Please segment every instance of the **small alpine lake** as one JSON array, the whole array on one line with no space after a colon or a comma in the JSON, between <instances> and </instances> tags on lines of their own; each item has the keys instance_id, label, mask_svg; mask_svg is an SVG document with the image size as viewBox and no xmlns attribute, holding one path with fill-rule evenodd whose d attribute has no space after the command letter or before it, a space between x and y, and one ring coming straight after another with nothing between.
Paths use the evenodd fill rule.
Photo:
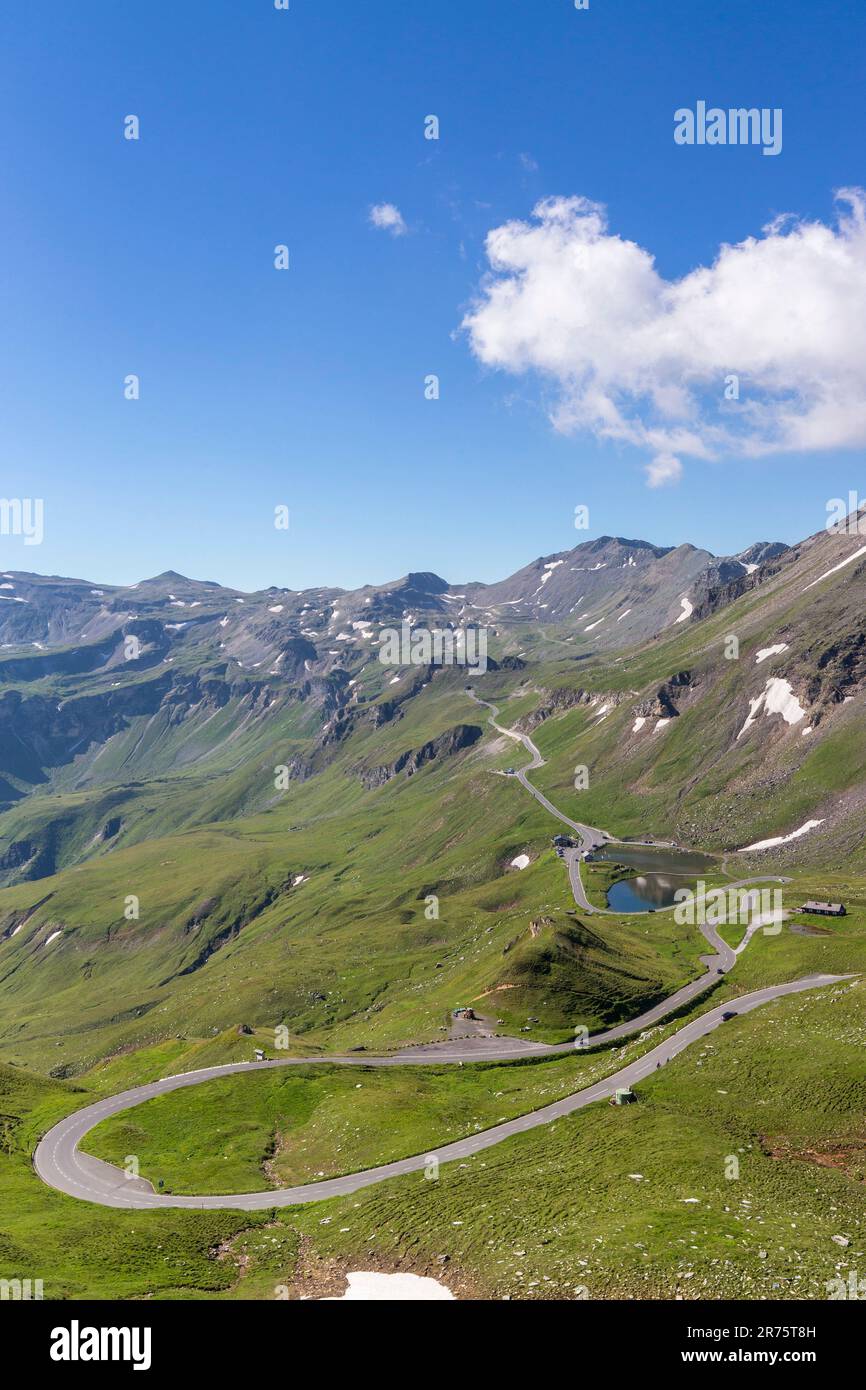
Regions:
<instances>
[{"instance_id":1,"label":"small alpine lake","mask_svg":"<svg viewBox=\"0 0 866 1390\"><path fill-rule=\"evenodd\" d=\"M610 885L605 896L608 909L623 914L673 907L677 890L690 885L698 875L712 871L716 865L712 857L699 852L650 845L608 844L593 854L591 862L616 864L642 871L634 876L620 879Z\"/></svg>"}]
</instances>

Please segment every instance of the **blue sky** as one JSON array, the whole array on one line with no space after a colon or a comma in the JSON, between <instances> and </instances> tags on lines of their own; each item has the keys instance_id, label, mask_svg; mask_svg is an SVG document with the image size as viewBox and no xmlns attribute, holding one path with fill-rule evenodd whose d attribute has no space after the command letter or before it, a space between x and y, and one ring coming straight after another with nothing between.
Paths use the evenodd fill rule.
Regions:
<instances>
[{"instance_id":1,"label":"blue sky","mask_svg":"<svg viewBox=\"0 0 866 1390\"><path fill-rule=\"evenodd\" d=\"M834 189L864 183L863 17L849 0L728 0L592 0L586 12L566 0L293 0L285 13L268 0L88 0L86 7L50 0L6 14L0 76L3 331L0 335L1 495L45 498L45 541L38 547L0 535L0 565L126 584L169 568L245 588L381 582L412 569L434 569L453 580L498 579L532 559L604 532L731 553L758 538L794 540L822 526L827 499L866 484L856 445L745 457L723 449L710 459L685 459L678 484L648 489L645 448L551 425L551 381L486 365L459 327L488 271L484 245L489 230L530 216L539 199L578 196L606 205L610 231L651 253L659 275L674 282L786 212L831 224ZM696 103L783 108L784 150L772 159L752 147L678 147L673 140L673 111ZM399 237L369 225L369 208L385 201L399 207L408 231ZM573 530L575 505L590 506L590 532ZM124 400L126 374L140 375L141 400ZM277 243L290 246L291 270L273 269ZM126 114L141 119L140 141L123 140ZM289 533L272 526L277 504L291 508ZM424 116L439 116L440 140L424 140ZM440 399L424 400L426 374L440 376Z\"/></svg>"}]
</instances>

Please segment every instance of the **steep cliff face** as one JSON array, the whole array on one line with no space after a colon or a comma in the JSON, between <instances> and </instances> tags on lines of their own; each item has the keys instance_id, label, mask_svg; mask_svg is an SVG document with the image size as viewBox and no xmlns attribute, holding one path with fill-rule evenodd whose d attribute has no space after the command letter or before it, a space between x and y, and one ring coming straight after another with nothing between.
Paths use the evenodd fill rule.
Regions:
<instances>
[{"instance_id":1,"label":"steep cliff face","mask_svg":"<svg viewBox=\"0 0 866 1390\"><path fill-rule=\"evenodd\" d=\"M68 762L95 743L104 743L136 716L151 714L157 709L171 687L171 677L167 674L155 681L132 685L91 696L79 696L59 701L46 695L9 690L0 693L0 765L8 776L27 784L36 785L46 780L46 769Z\"/></svg>"},{"instance_id":2,"label":"steep cliff face","mask_svg":"<svg viewBox=\"0 0 866 1390\"><path fill-rule=\"evenodd\" d=\"M458 724L440 736L427 742L417 749L404 752L393 763L359 770L358 775L364 786L369 790L382 786L402 772L410 777L426 764L436 759L448 758L461 751L474 745L482 737L482 729L474 725Z\"/></svg>"},{"instance_id":3,"label":"steep cliff face","mask_svg":"<svg viewBox=\"0 0 866 1390\"><path fill-rule=\"evenodd\" d=\"M853 694L866 680L866 631L861 629L843 634L828 643L820 651L811 653L815 673L806 682L806 697L810 703L822 706L839 704Z\"/></svg>"},{"instance_id":4,"label":"steep cliff face","mask_svg":"<svg viewBox=\"0 0 866 1390\"><path fill-rule=\"evenodd\" d=\"M629 693L620 691L608 692L593 691L579 687L575 688L562 687L554 690L540 689L538 693L541 701L537 707L517 720L514 727L522 733L530 734L543 723L550 718L582 705L594 706L607 705L609 709L630 698Z\"/></svg>"},{"instance_id":5,"label":"steep cliff face","mask_svg":"<svg viewBox=\"0 0 866 1390\"><path fill-rule=\"evenodd\" d=\"M667 681L657 688L654 694L645 698L633 706L636 716L670 719L678 716L683 705L699 690L700 682L694 679L689 671L682 671L675 674Z\"/></svg>"}]
</instances>

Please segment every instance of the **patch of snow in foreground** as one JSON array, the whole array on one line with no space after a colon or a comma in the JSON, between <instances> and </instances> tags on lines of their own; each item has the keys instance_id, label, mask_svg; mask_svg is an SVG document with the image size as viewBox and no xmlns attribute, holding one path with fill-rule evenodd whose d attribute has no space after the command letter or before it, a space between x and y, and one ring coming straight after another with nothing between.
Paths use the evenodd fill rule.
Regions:
<instances>
[{"instance_id":1,"label":"patch of snow in foreground","mask_svg":"<svg viewBox=\"0 0 866 1390\"><path fill-rule=\"evenodd\" d=\"M799 838L813 829L824 823L823 819L813 820L806 821L803 826L785 836L773 837L753 844L743 848L739 852L757 851L788 843Z\"/></svg>"},{"instance_id":2,"label":"patch of snow in foreground","mask_svg":"<svg viewBox=\"0 0 866 1390\"><path fill-rule=\"evenodd\" d=\"M293 886L297 886L302 883L308 880L308 875L300 874L292 878Z\"/></svg>"},{"instance_id":3,"label":"patch of snow in foreground","mask_svg":"<svg viewBox=\"0 0 866 1390\"><path fill-rule=\"evenodd\" d=\"M399 682L402 676L397 675L390 680L388 684L392 685Z\"/></svg>"},{"instance_id":4,"label":"patch of snow in foreground","mask_svg":"<svg viewBox=\"0 0 866 1390\"><path fill-rule=\"evenodd\" d=\"M434 1279L406 1273L385 1274L374 1272L352 1272L347 1275L348 1287L341 1299L327 1299L322 1301L362 1300L367 1301L413 1301L454 1300L454 1296L450 1289Z\"/></svg>"},{"instance_id":5,"label":"patch of snow in foreground","mask_svg":"<svg viewBox=\"0 0 866 1390\"><path fill-rule=\"evenodd\" d=\"M853 562L866 553L866 546L863 546L839 563L827 571L817 579L806 585L803 591L804 592L820 582Z\"/></svg>"},{"instance_id":6,"label":"patch of snow in foreground","mask_svg":"<svg viewBox=\"0 0 866 1390\"><path fill-rule=\"evenodd\" d=\"M62 935L62 929L58 929L49 936L44 943L45 946L50 945L49 944Z\"/></svg>"},{"instance_id":7,"label":"patch of snow in foreground","mask_svg":"<svg viewBox=\"0 0 866 1390\"><path fill-rule=\"evenodd\" d=\"M529 856L525 853L519 855L511 861L511 866L521 870L526 868L530 862Z\"/></svg>"},{"instance_id":8,"label":"patch of snow in foreground","mask_svg":"<svg viewBox=\"0 0 866 1390\"><path fill-rule=\"evenodd\" d=\"M23 923L18 923L9 935L11 940L12 936L13 937L21 930Z\"/></svg>"},{"instance_id":9,"label":"patch of snow in foreground","mask_svg":"<svg viewBox=\"0 0 866 1390\"><path fill-rule=\"evenodd\" d=\"M683 596L680 600L681 605L683 610L675 621L679 623L684 621L690 617L693 611L693 606L687 597Z\"/></svg>"},{"instance_id":10,"label":"patch of snow in foreground","mask_svg":"<svg viewBox=\"0 0 866 1390\"><path fill-rule=\"evenodd\" d=\"M278 614L282 612L284 605L280 604L268 608L268 611L272 613Z\"/></svg>"},{"instance_id":11,"label":"patch of snow in foreground","mask_svg":"<svg viewBox=\"0 0 866 1390\"><path fill-rule=\"evenodd\" d=\"M589 632L591 631L602 623L604 619L603 618L596 621L585 627L584 631Z\"/></svg>"},{"instance_id":12,"label":"patch of snow in foreground","mask_svg":"<svg viewBox=\"0 0 866 1390\"><path fill-rule=\"evenodd\" d=\"M738 740L749 729L762 708L766 714L780 713L789 725L794 725L807 716L806 712L802 707L789 682L780 678L769 678L764 691L754 700L750 701L750 714L737 736Z\"/></svg>"},{"instance_id":13,"label":"patch of snow in foreground","mask_svg":"<svg viewBox=\"0 0 866 1390\"><path fill-rule=\"evenodd\" d=\"M666 726L670 722L670 718L659 718L655 725L653 732L656 732Z\"/></svg>"},{"instance_id":14,"label":"patch of snow in foreground","mask_svg":"<svg viewBox=\"0 0 866 1390\"><path fill-rule=\"evenodd\" d=\"M788 649L788 644L783 642L771 646L760 650L756 654L755 663L760 664L765 660L773 655L781 653Z\"/></svg>"},{"instance_id":15,"label":"patch of snow in foreground","mask_svg":"<svg viewBox=\"0 0 866 1390\"><path fill-rule=\"evenodd\" d=\"M632 610L627 608L617 619L618 622L623 620Z\"/></svg>"},{"instance_id":16,"label":"patch of snow in foreground","mask_svg":"<svg viewBox=\"0 0 866 1390\"><path fill-rule=\"evenodd\" d=\"M637 732L643 727L646 722L646 717L638 716L635 720L632 730L633 734Z\"/></svg>"}]
</instances>

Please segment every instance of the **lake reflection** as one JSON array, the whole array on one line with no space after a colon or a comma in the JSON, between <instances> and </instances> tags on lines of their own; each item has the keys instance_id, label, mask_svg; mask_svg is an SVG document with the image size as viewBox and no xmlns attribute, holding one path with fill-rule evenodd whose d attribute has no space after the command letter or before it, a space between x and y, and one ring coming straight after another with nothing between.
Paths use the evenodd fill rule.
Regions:
<instances>
[{"instance_id":1,"label":"lake reflection","mask_svg":"<svg viewBox=\"0 0 866 1390\"><path fill-rule=\"evenodd\" d=\"M698 852L678 850L652 846L632 846L611 844L605 846L593 855L593 860L626 865L646 872L631 878L620 880L609 887L606 898L609 909L621 913L641 912L674 906L677 889L690 886L696 875L710 870L714 863L712 858Z\"/></svg>"}]
</instances>

